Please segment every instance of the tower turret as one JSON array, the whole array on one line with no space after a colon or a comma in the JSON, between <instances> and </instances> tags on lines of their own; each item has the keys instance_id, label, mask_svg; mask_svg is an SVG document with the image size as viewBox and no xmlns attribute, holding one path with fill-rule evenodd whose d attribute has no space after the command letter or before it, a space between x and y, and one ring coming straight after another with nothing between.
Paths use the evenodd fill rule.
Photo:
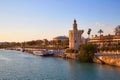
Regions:
<instances>
[{"instance_id":1,"label":"tower turret","mask_svg":"<svg viewBox=\"0 0 120 80\"><path fill-rule=\"evenodd\" d=\"M77 30L77 26L76 19L74 19L73 28L73 30Z\"/></svg>"}]
</instances>

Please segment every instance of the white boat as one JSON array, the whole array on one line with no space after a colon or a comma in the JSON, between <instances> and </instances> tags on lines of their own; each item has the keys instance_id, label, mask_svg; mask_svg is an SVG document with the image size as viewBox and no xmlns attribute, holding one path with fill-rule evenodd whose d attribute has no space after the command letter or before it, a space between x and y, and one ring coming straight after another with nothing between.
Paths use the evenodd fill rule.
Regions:
<instances>
[{"instance_id":1,"label":"white boat","mask_svg":"<svg viewBox=\"0 0 120 80\"><path fill-rule=\"evenodd\" d=\"M45 51L33 51L33 54L40 56L43 56L45 53Z\"/></svg>"},{"instance_id":2,"label":"white boat","mask_svg":"<svg viewBox=\"0 0 120 80\"><path fill-rule=\"evenodd\" d=\"M53 51L47 51L49 50L43 51L45 50L40 50L38 51L33 51L33 54L40 56L52 56L54 54Z\"/></svg>"}]
</instances>

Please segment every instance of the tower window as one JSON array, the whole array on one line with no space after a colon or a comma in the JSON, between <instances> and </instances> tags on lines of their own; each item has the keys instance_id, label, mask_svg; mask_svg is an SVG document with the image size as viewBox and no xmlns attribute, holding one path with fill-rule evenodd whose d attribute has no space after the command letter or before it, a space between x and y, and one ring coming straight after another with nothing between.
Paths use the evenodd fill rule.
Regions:
<instances>
[{"instance_id":1,"label":"tower window","mask_svg":"<svg viewBox=\"0 0 120 80\"><path fill-rule=\"evenodd\" d=\"M75 42L76 44L76 39Z\"/></svg>"}]
</instances>

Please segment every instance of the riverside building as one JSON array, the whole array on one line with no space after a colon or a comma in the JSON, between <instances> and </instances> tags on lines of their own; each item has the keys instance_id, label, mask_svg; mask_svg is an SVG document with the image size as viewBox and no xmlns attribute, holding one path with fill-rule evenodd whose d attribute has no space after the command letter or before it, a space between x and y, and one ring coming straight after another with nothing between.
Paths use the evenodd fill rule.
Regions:
<instances>
[{"instance_id":1,"label":"riverside building","mask_svg":"<svg viewBox=\"0 0 120 80\"><path fill-rule=\"evenodd\" d=\"M72 49L78 50L79 45L83 42L81 40L82 36L82 35L84 31L82 30L78 30L77 27L76 19L74 19L73 28L73 30L69 30L69 48Z\"/></svg>"},{"instance_id":2,"label":"riverside building","mask_svg":"<svg viewBox=\"0 0 120 80\"><path fill-rule=\"evenodd\" d=\"M90 38L88 42L91 43L98 45L98 47L111 47L120 46L120 35L108 35L104 36L100 35L102 36L96 36L92 38Z\"/></svg>"},{"instance_id":3,"label":"riverside building","mask_svg":"<svg viewBox=\"0 0 120 80\"><path fill-rule=\"evenodd\" d=\"M68 41L68 37L66 36L56 36L58 37L54 37L53 40L56 41Z\"/></svg>"},{"instance_id":4,"label":"riverside building","mask_svg":"<svg viewBox=\"0 0 120 80\"><path fill-rule=\"evenodd\" d=\"M116 54L120 54L120 35L108 35L104 36L100 35L102 36L96 36L92 38L91 37L88 41L88 43L91 43L97 45L97 47L99 51L97 51L103 53Z\"/></svg>"}]
</instances>

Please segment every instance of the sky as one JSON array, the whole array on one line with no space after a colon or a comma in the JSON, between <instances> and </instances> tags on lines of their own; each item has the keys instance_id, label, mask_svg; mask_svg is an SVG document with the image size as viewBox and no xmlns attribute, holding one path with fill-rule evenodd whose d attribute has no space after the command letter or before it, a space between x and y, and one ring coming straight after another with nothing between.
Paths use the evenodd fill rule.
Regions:
<instances>
[{"instance_id":1,"label":"sky","mask_svg":"<svg viewBox=\"0 0 120 80\"><path fill-rule=\"evenodd\" d=\"M89 27L90 28L92 29L91 35L95 35L96 33L98 36L98 30L101 29L104 31L104 35L110 34L114 34L114 28L118 25L120 25L120 0L0 0L0 42L6 42L4 41L14 42L12 41L19 42L28 41L32 40L45 39L51 40L53 37L60 36L68 36L68 31L72 29L73 21L75 19L77 20L78 28L79 29L83 29L84 31L83 37L87 37L87 32Z\"/></svg>"}]
</instances>

